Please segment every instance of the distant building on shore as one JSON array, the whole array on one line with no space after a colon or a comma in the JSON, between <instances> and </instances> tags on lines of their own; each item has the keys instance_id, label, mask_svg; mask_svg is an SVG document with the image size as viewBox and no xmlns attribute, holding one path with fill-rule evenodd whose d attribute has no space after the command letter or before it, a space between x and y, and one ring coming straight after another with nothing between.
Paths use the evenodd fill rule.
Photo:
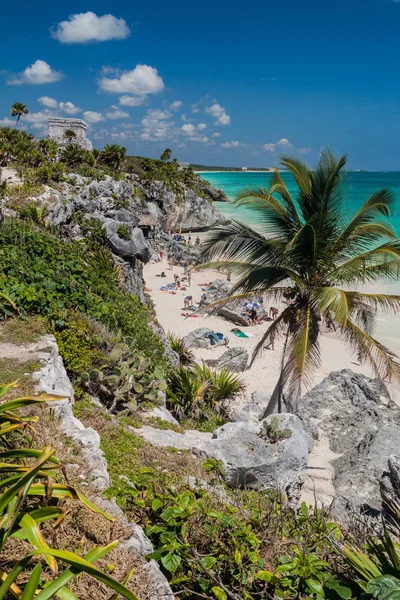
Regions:
<instances>
[{"instance_id":1,"label":"distant building on shore","mask_svg":"<svg viewBox=\"0 0 400 600\"><path fill-rule=\"evenodd\" d=\"M92 150L92 143L86 136L87 125L84 120L75 118L70 118L50 117L48 121L48 137L57 141L60 146L64 146L72 143L81 147L87 150ZM72 131L75 135L72 137L65 137L65 131Z\"/></svg>"},{"instance_id":2,"label":"distant building on shore","mask_svg":"<svg viewBox=\"0 0 400 600\"><path fill-rule=\"evenodd\" d=\"M242 167L241 170L243 172L247 172L248 168L247 170L247 167Z\"/></svg>"}]
</instances>

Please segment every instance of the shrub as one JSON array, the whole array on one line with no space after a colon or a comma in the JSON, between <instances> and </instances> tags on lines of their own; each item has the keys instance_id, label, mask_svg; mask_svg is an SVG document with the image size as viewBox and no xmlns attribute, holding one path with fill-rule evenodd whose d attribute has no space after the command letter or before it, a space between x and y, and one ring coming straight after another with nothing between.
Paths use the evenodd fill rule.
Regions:
<instances>
[{"instance_id":1,"label":"shrub","mask_svg":"<svg viewBox=\"0 0 400 600\"><path fill-rule=\"evenodd\" d=\"M129 240L131 239L131 236L129 228L126 225L122 224L118 226L117 232L120 237L124 239Z\"/></svg>"},{"instance_id":2,"label":"shrub","mask_svg":"<svg viewBox=\"0 0 400 600\"><path fill-rule=\"evenodd\" d=\"M223 401L229 398L233 398L245 389L243 381L236 375L231 373L226 369L219 371L214 371L205 366L196 365L192 368L180 367L170 372L168 379L167 404L169 408L178 419L186 418L205 421L217 415L222 421L227 419L226 408Z\"/></svg>"},{"instance_id":3,"label":"shrub","mask_svg":"<svg viewBox=\"0 0 400 600\"><path fill-rule=\"evenodd\" d=\"M55 541L54 535L46 535L46 524L52 525L50 533L67 514L58 500L69 499L83 503L88 509L110 518L72 486L58 483L55 475L61 468L60 462L54 455L55 449L50 447L36 450L31 447L31 438L28 434L38 420L36 416L19 416L17 409L31 405L38 405L60 399L53 396L44 396L19 398L0 404L0 448L3 461L1 470L8 475L2 482L0 493L0 566L2 574L0 593L2 597L17 597L32 600L43 591L42 597L49 598L55 596L77 598L68 587L80 573L86 573L109 586L115 592L131 600L137 600L135 595L127 588L96 567L94 563L114 549L118 542L112 542L107 547L96 546L82 557L77 554L49 546L46 536ZM18 552L9 552L15 539L24 541ZM0 398L8 393L16 384L9 384L0 388Z\"/></svg>"},{"instance_id":4,"label":"shrub","mask_svg":"<svg viewBox=\"0 0 400 600\"><path fill-rule=\"evenodd\" d=\"M183 341L180 337L175 335L171 332L167 332L167 338L172 350L178 354L181 366L185 366L186 367L195 365L195 358L193 352L187 348Z\"/></svg>"}]
</instances>

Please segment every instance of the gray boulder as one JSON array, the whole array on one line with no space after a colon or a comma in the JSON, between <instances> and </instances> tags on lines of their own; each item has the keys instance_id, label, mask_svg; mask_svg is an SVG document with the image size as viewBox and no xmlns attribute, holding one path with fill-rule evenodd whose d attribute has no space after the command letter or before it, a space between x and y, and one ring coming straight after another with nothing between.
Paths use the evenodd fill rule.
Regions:
<instances>
[{"instance_id":1,"label":"gray boulder","mask_svg":"<svg viewBox=\"0 0 400 600\"><path fill-rule=\"evenodd\" d=\"M172 446L180 449L189 450L202 457L211 457L223 461L226 472L226 483L233 488L252 488L261 490L278 489L286 493L289 500L298 499L301 482L301 471L307 465L308 445L300 419L294 415L285 413L269 417L260 422L244 422L228 423L216 430L212 434L195 431L186 431L183 435L172 431L156 430L150 427L144 427L135 431L150 443L161 446ZM273 419L277 419L274 423L281 432L286 431L286 437L274 442L265 434Z\"/></svg>"},{"instance_id":2,"label":"gray boulder","mask_svg":"<svg viewBox=\"0 0 400 600\"><path fill-rule=\"evenodd\" d=\"M230 371L235 372L240 372L245 371L248 363L249 355L246 349L241 347L233 347L223 353L221 357L217 360L216 367L218 369L226 368Z\"/></svg>"},{"instance_id":3,"label":"gray boulder","mask_svg":"<svg viewBox=\"0 0 400 600\"><path fill-rule=\"evenodd\" d=\"M228 338L224 338L215 342L212 346L210 340L204 336L208 334L213 333L213 330L206 328L201 328L194 330L183 338L183 342L188 349L193 348L214 348L220 346L226 346L229 342Z\"/></svg>"},{"instance_id":4,"label":"gray boulder","mask_svg":"<svg viewBox=\"0 0 400 600\"><path fill-rule=\"evenodd\" d=\"M334 508L337 515L344 518L348 510L360 512L374 512L381 509L382 502L380 490L380 481L388 466L388 461L392 455L396 455L400 446L400 410L391 399L386 387L381 380L374 380L350 370L343 370L339 372L333 372L322 382L301 398L297 410L311 445L327 443L333 456L330 460L332 472L332 482L336 498Z\"/></svg>"},{"instance_id":5,"label":"gray boulder","mask_svg":"<svg viewBox=\"0 0 400 600\"><path fill-rule=\"evenodd\" d=\"M211 304L226 298L233 285L231 282L221 279L217 279L211 283L211 289L203 293L200 302L200 307L206 310L212 314L215 314L240 327L245 327L249 325L248 317L244 308L244 301L242 300L229 301L218 306L213 307L207 310L207 307ZM256 310L259 317L261 318L265 316L264 308L260 305Z\"/></svg>"}]
</instances>

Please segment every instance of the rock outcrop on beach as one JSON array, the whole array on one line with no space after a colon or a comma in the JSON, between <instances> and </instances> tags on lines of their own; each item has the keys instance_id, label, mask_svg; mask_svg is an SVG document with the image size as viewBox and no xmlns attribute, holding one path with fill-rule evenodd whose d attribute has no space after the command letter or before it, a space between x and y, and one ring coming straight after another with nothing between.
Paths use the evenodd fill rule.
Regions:
<instances>
[{"instance_id":1,"label":"rock outcrop on beach","mask_svg":"<svg viewBox=\"0 0 400 600\"><path fill-rule=\"evenodd\" d=\"M343 370L339 372L333 372L320 384L300 399L297 411L310 442L316 452L320 452L325 441L331 454L330 464L332 471L332 481L335 499L333 512L343 518L350 511L373 513L382 509L380 481L388 471L393 474L395 460L391 457L399 454L400 444L400 409L391 399L386 387L381 380L374 380L350 370ZM398 488L396 481L393 488Z\"/></svg>"},{"instance_id":2,"label":"rock outcrop on beach","mask_svg":"<svg viewBox=\"0 0 400 600\"><path fill-rule=\"evenodd\" d=\"M210 289L204 292L202 295L200 303L200 308L203 310L221 317L234 324L241 327L245 327L249 325L248 317L244 308L244 304L243 300L236 300L225 302L218 306L207 308L211 304L219 301L225 299L227 295L234 285L229 281L221 279L218 279L209 284ZM261 318L266 314L262 306L260 306L256 309L259 317Z\"/></svg>"},{"instance_id":3,"label":"rock outcrop on beach","mask_svg":"<svg viewBox=\"0 0 400 600\"><path fill-rule=\"evenodd\" d=\"M212 329L203 327L194 330L184 337L183 341L187 349L196 348L213 348L221 346L226 346L229 342L229 338L214 339L212 344L209 337L214 333Z\"/></svg>"}]
</instances>

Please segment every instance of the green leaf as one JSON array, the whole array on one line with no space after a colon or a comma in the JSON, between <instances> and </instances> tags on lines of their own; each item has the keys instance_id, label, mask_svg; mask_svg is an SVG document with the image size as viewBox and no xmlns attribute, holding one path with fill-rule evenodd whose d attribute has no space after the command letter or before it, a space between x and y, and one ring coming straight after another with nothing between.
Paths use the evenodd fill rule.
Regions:
<instances>
[{"instance_id":1,"label":"green leaf","mask_svg":"<svg viewBox=\"0 0 400 600\"><path fill-rule=\"evenodd\" d=\"M212 588L212 591L214 595L217 600L227 600L227 598L228 598L226 593L221 587L217 586L216 586Z\"/></svg>"},{"instance_id":2,"label":"green leaf","mask_svg":"<svg viewBox=\"0 0 400 600\"><path fill-rule=\"evenodd\" d=\"M400 600L400 580L394 576L388 575L379 576L368 582L367 588L368 592L370 592L374 598L378 598L384 600Z\"/></svg>"},{"instance_id":3,"label":"green leaf","mask_svg":"<svg viewBox=\"0 0 400 600\"><path fill-rule=\"evenodd\" d=\"M155 512L160 508L163 506L163 502L161 499L157 498L155 498L152 502L152 510Z\"/></svg>"},{"instance_id":4,"label":"green leaf","mask_svg":"<svg viewBox=\"0 0 400 600\"><path fill-rule=\"evenodd\" d=\"M325 597L323 586L316 580L312 579L307 579L305 582L308 587L310 590L312 592L323 597Z\"/></svg>"},{"instance_id":5,"label":"green leaf","mask_svg":"<svg viewBox=\"0 0 400 600\"><path fill-rule=\"evenodd\" d=\"M33 569L30 576L28 581L25 586L21 600L34 600L36 592L40 579L42 568L41 564L39 562Z\"/></svg>"},{"instance_id":6,"label":"green leaf","mask_svg":"<svg viewBox=\"0 0 400 600\"><path fill-rule=\"evenodd\" d=\"M179 567L181 563L181 558L178 554L169 552L169 553L165 555L161 558L161 562L164 567L165 568L172 573L174 573Z\"/></svg>"},{"instance_id":7,"label":"green leaf","mask_svg":"<svg viewBox=\"0 0 400 600\"><path fill-rule=\"evenodd\" d=\"M274 576L272 572L264 570L260 570L255 573L255 577L260 580L263 581L271 581Z\"/></svg>"},{"instance_id":8,"label":"green leaf","mask_svg":"<svg viewBox=\"0 0 400 600\"><path fill-rule=\"evenodd\" d=\"M235 559L236 564L240 566L242 563L242 556L240 551L239 550L235 550L234 557L234 561Z\"/></svg>"},{"instance_id":9,"label":"green leaf","mask_svg":"<svg viewBox=\"0 0 400 600\"><path fill-rule=\"evenodd\" d=\"M202 557L200 561L203 567L210 569L216 564L217 560L215 557L209 556L207 557Z\"/></svg>"}]
</instances>

